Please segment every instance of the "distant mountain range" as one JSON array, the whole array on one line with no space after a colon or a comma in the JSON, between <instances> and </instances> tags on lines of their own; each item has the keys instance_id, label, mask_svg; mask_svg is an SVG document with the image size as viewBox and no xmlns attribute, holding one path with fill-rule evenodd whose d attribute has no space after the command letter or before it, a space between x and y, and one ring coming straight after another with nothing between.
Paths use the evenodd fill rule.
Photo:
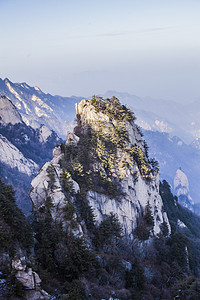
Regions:
<instances>
[{"instance_id":1,"label":"distant mountain range","mask_svg":"<svg viewBox=\"0 0 200 300\"><path fill-rule=\"evenodd\" d=\"M174 178L175 180L177 170L181 170L186 176L188 181L187 192L186 194L190 194L194 202L200 202L199 189L200 191L200 150L194 147L193 144L188 145L181 140L180 138L176 137L172 137L167 133L158 132L150 131L143 131L145 139L149 147L149 156L158 159L160 170L160 175L161 179L167 180L170 184L172 188L174 194L178 195L181 200L185 194L180 194L180 192L174 184ZM183 189L183 186L178 188Z\"/></svg>"},{"instance_id":2,"label":"distant mountain range","mask_svg":"<svg viewBox=\"0 0 200 300\"><path fill-rule=\"evenodd\" d=\"M43 93L38 87L31 87L25 83L13 83L7 78L4 80L0 79L0 95L8 97L16 107L26 125L30 126L34 128L38 128L42 124L46 125L49 129L56 131L60 137L65 138L68 130L71 127L70 122L74 121L75 115L75 103L80 101L82 98L71 97L51 96L53 95Z\"/></svg>"},{"instance_id":3,"label":"distant mountain range","mask_svg":"<svg viewBox=\"0 0 200 300\"><path fill-rule=\"evenodd\" d=\"M119 99L121 103L128 105L134 112L137 118L137 123L142 129L155 131L166 132L173 136L175 135L181 138L186 144L193 142L196 138L200 138L200 100L187 105L159 99L153 99L149 97L143 98L125 93L114 91L109 91L102 95L105 98L109 98L114 95ZM69 128L73 128L72 122L75 120L75 104L84 98L75 96L69 97L54 96L43 93L39 87L32 87L25 83L13 83L7 78L3 80L0 78L0 94L8 97L17 108L24 122L34 128L38 128L42 124L57 132L60 137L65 138Z\"/></svg>"},{"instance_id":4,"label":"distant mountain range","mask_svg":"<svg viewBox=\"0 0 200 300\"><path fill-rule=\"evenodd\" d=\"M161 99L153 99L149 97L143 98L138 97L127 93L123 93L114 91L108 91L102 96L105 98L114 95L119 98L121 102L127 104L135 113L137 118L137 122L139 126L146 130L150 130L170 133L171 136L177 136L181 138L185 143L191 143L195 139L200 137L200 100L189 104L185 104L177 103L173 101L169 101Z\"/></svg>"}]
</instances>

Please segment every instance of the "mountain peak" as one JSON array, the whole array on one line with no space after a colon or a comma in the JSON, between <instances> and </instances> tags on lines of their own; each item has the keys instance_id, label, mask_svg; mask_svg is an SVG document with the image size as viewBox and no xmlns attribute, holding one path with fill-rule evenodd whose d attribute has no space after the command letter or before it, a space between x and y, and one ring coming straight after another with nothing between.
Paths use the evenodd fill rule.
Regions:
<instances>
[{"instance_id":1,"label":"mountain peak","mask_svg":"<svg viewBox=\"0 0 200 300\"><path fill-rule=\"evenodd\" d=\"M42 124L37 130L39 134L39 139L41 143L45 143L51 135L52 135L53 131L49 129L46 125Z\"/></svg>"},{"instance_id":2,"label":"mountain peak","mask_svg":"<svg viewBox=\"0 0 200 300\"><path fill-rule=\"evenodd\" d=\"M189 183L188 179L186 175L181 169L180 167L178 170L177 168L176 174L174 180L174 190L177 191L177 196L181 195L180 194L180 193L185 194L185 195L189 193ZM181 189L182 187L181 191L179 190L181 186Z\"/></svg>"},{"instance_id":3,"label":"mountain peak","mask_svg":"<svg viewBox=\"0 0 200 300\"><path fill-rule=\"evenodd\" d=\"M4 81L4 83L13 83L7 78L5 78Z\"/></svg>"},{"instance_id":4,"label":"mountain peak","mask_svg":"<svg viewBox=\"0 0 200 300\"><path fill-rule=\"evenodd\" d=\"M50 197L52 202L52 218L62 218L63 228L70 226L63 217L63 208L66 204L67 199L75 206L74 211L76 211L76 204L79 200L79 192L84 198L83 202L93 210L95 223L98 226L104 220L105 216L116 215L126 235L132 237L134 231L138 224L140 218L146 210L152 210L152 214L154 221L147 230L148 234L142 238L147 239L151 236L155 236L162 232L162 224L166 222L170 233L170 227L166 213L163 210L163 205L162 200L159 194L159 178L157 170L151 164L148 158L145 142L143 140L139 129L134 122L135 118L134 113L119 102L118 98L105 99L98 97L93 97L92 100L83 100L76 105L77 123L73 133L79 137L77 140L72 134L68 134L67 143L60 145L60 149L56 149L57 154L51 162L45 164L38 175L32 182L32 189L30 195L33 202L34 209L40 212L45 205L46 197ZM82 222L77 219L79 234L83 234L84 230ZM53 207L57 207L59 202L59 209L54 209ZM84 219L82 221L88 223Z\"/></svg>"},{"instance_id":5,"label":"mountain peak","mask_svg":"<svg viewBox=\"0 0 200 300\"><path fill-rule=\"evenodd\" d=\"M194 210L193 205L194 204L191 197L189 193L189 182L187 177L185 173L179 168L178 170L177 168L176 174L174 178L174 189L176 194L178 198L179 203L183 206L191 210L192 211Z\"/></svg>"},{"instance_id":6,"label":"mountain peak","mask_svg":"<svg viewBox=\"0 0 200 300\"><path fill-rule=\"evenodd\" d=\"M0 123L5 126L6 125L10 123L13 125L19 123L23 123L22 118L17 109L14 105L10 100L10 99L5 96L1 96L0 99Z\"/></svg>"}]
</instances>

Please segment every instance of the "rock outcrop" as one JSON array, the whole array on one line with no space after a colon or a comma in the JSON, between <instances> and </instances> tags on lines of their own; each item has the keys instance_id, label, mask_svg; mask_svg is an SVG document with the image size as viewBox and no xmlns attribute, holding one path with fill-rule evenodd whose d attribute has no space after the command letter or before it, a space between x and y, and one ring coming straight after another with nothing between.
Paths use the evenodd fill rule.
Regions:
<instances>
[{"instance_id":1,"label":"rock outcrop","mask_svg":"<svg viewBox=\"0 0 200 300\"><path fill-rule=\"evenodd\" d=\"M191 210L191 211L195 211L194 210L193 206L194 204L190 195L189 187L189 183L188 179L186 175L181 169L177 169L174 179L174 189L177 196L180 204L185 207Z\"/></svg>"},{"instance_id":2,"label":"rock outcrop","mask_svg":"<svg viewBox=\"0 0 200 300\"><path fill-rule=\"evenodd\" d=\"M18 148L16 147L11 143L9 141L7 138L0 134L0 161L5 164L14 169L15 168L20 172L25 174L29 176L35 175L37 170L38 172L39 166L32 160L24 157L24 155L20 152Z\"/></svg>"},{"instance_id":3,"label":"rock outcrop","mask_svg":"<svg viewBox=\"0 0 200 300\"><path fill-rule=\"evenodd\" d=\"M45 209L46 201L47 197L50 197L53 204L53 207L51 212L54 220L58 222L62 221L66 229L66 225L64 219L64 214L63 209L66 204L66 196L63 190L62 185L62 170L59 163L60 160L63 159L64 154L61 151L60 146L57 146L53 152L53 158L51 162L47 162L41 169L38 175L33 179L32 183L32 188L30 192L31 199L33 204L33 208L36 213L36 217L40 218L42 214L39 213ZM69 182L75 194L81 191L77 182L76 182L70 177ZM79 226L80 233L82 233L81 227ZM71 198L73 202L73 195ZM74 234L76 231L74 229Z\"/></svg>"},{"instance_id":4,"label":"rock outcrop","mask_svg":"<svg viewBox=\"0 0 200 300\"><path fill-rule=\"evenodd\" d=\"M5 95L0 98L0 163L1 167L0 174L3 180L7 183L13 185L16 191L17 201L20 207L26 213L31 210L31 203L27 193L30 189L30 185L31 179L35 176L39 169L44 163L52 158L52 151L56 145L62 142L55 132L43 125L36 129L34 129L24 123L20 114L17 108Z\"/></svg>"},{"instance_id":5,"label":"rock outcrop","mask_svg":"<svg viewBox=\"0 0 200 300\"><path fill-rule=\"evenodd\" d=\"M43 125L42 124L38 130L39 140L41 143L45 143L52 134L53 133L52 130L50 130L47 126ZM59 139L58 140L59 142Z\"/></svg>"},{"instance_id":6,"label":"rock outcrop","mask_svg":"<svg viewBox=\"0 0 200 300\"><path fill-rule=\"evenodd\" d=\"M12 262L12 270L16 273L15 276L17 280L21 283L24 289L24 294L23 298L29 300L37 300L35 299L42 300L46 300L50 299L50 297L46 291L42 290L40 284L41 284L41 280L38 274L31 269L33 268L27 267L27 264L26 259L23 255L23 257L16 257Z\"/></svg>"},{"instance_id":7,"label":"rock outcrop","mask_svg":"<svg viewBox=\"0 0 200 300\"><path fill-rule=\"evenodd\" d=\"M23 123L21 115L19 113L16 108L13 104L7 97L3 96L1 96L0 99L0 123L5 126L6 125L10 123L13 125L19 123Z\"/></svg>"},{"instance_id":8,"label":"rock outcrop","mask_svg":"<svg viewBox=\"0 0 200 300\"><path fill-rule=\"evenodd\" d=\"M76 100L72 96L72 98L57 96L53 96L49 94L46 94L37 87L32 87L25 83L13 83L7 78L4 80L0 79L0 94L5 96L9 98L18 110L27 126L31 126L35 129L40 127L41 124L45 124L49 128L53 130L62 137L66 136L67 130L72 127L71 122L73 123L74 105ZM16 117L12 119L12 122L16 122Z\"/></svg>"},{"instance_id":9,"label":"rock outcrop","mask_svg":"<svg viewBox=\"0 0 200 300\"><path fill-rule=\"evenodd\" d=\"M147 147L142 138L139 128L135 125L133 113L124 106L121 106L116 98L109 100L100 99L82 100L76 107L77 118L78 122L73 134L68 135L66 145L62 145L57 147L54 152L54 157L52 161L45 164L38 175L32 182L32 188L30 194L36 214L41 219L43 208L45 205L47 197L50 197L52 202L52 217L56 220L63 220L63 225L68 226L62 217L64 205L69 201L75 206L77 195L84 194L85 198L95 217L95 222L97 227L105 217L107 215L113 214L117 216L123 228L123 233L132 238L135 230L145 212L146 207L150 207L154 225L151 231L151 236L159 235L163 223L167 224L170 233L170 226L168 220L167 215L163 210L163 205L162 200L159 194L159 177L158 170L155 166L156 164L151 163L147 155ZM76 217L76 212L74 212L74 217L78 224L78 230L81 235L84 230L84 221L80 222Z\"/></svg>"}]
</instances>

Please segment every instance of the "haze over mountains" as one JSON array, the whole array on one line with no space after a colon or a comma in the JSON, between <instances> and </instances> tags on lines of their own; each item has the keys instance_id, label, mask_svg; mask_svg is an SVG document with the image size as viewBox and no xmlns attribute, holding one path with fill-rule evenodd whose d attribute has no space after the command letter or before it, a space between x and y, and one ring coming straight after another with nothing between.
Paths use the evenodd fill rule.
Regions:
<instances>
[{"instance_id":1,"label":"haze over mountains","mask_svg":"<svg viewBox=\"0 0 200 300\"><path fill-rule=\"evenodd\" d=\"M149 97L143 98L125 93L114 91L109 91L102 95L104 98L111 97L114 95L123 103L129 106L135 113L137 117L137 122L143 129L170 133L171 136L177 135L187 143L191 143L195 139L200 137L200 105L199 100L189 104L183 104L161 99L153 99ZM9 97L17 108L26 124L35 128L40 126L40 124L45 124L55 131L64 138L70 122L74 120L75 116L75 111L74 104L84 98L75 96L69 97L53 96L49 94L46 94L37 87L31 87L26 83L13 83L7 78L4 80L0 79L0 94Z\"/></svg>"},{"instance_id":2,"label":"haze over mountains","mask_svg":"<svg viewBox=\"0 0 200 300\"><path fill-rule=\"evenodd\" d=\"M143 98L128 94L129 93L122 93L114 91L108 91L102 97L111 97L112 94L119 98L121 102L126 103L135 113L137 117L137 122L139 126L146 130L150 130L170 133L171 136L177 135L187 143L191 143L195 139L200 137L200 101L196 101L189 104L183 104L172 101L168 101L163 99L153 99L150 97Z\"/></svg>"},{"instance_id":3,"label":"haze over mountains","mask_svg":"<svg viewBox=\"0 0 200 300\"><path fill-rule=\"evenodd\" d=\"M114 91L109 91L102 95L104 98L111 97L114 95L123 103L129 106L135 113L137 117L137 122L143 129L164 132L168 132L172 136L176 135L183 139L185 143L190 143L195 139L200 137L200 105L199 101L188 104L182 104L161 99L153 99L149 97L143 98L125 93ZM13 83L7 78L4 80L0 79L0 94L9 97L22 116L23 120L26 124L36 128L40 126L40 124L44 124L57 132L60 136L64 137L70 122L74 120L75 116L75 111L74 104L84 98L74 96L70 97L52 96L53 95L43 93L38 87L31 87L25 83Z\"/></svg>"},{"instance_id":4,"label":"haze over mountains","mask_svg":"<svg viewBox=\"0 0 200 300\"><path fill-rule=\"evenodd\" d=\"M74 120L75 116L75 103L81 99L74 97L74 98L55 96L48 94L43 93L38 87L31 87L25 83L13 83L7 78L4 80L0 79L0 95L6 96L11 100L18 110L21 115L24 122L29 126L29 125L34 128L38 128L42 124L44 124L51 129L57 132L61 137L65 138L68 130L70 126L70 122Z\"/></svg>"},{"instance_id":5,"label":"haze over mountains","mask_svg":"<svg viewBox=\"0 0 200 300\"><path fill-rule=\"evenodd\" d=\"M141 98L137 96L114 91L109 91L102 95L105 98L115 96L119 99L121 103L128 105L134 112L137 118L136 123L142 128L145 139L149 146L149 153L150 157L154 157L159 161L162 180L166 178L173 188L173 184L177 169L181 168L184 173L187 177L189 182L189 192L194 202L199 202L199 196L200 184L198 179L200 176L200 161L199 142L200 130L199 105L198 101L190 104L182 104L171 101L160 100L149 98ZM21 122L35 129L40 128L41 124L54 131L65 140L68 130L73 127L75 116L75 103L82 99L77 97L61 97L43 93L38 87L31 87L26 83L13 83L8 79L4 80L0 79L0 95L8 96L16 108L16 116L13 118L19 118ZM6 109L5 105L1 104L0 109ZM4 120L0 119L3 125Z\"/></svg>"}]
</instances>

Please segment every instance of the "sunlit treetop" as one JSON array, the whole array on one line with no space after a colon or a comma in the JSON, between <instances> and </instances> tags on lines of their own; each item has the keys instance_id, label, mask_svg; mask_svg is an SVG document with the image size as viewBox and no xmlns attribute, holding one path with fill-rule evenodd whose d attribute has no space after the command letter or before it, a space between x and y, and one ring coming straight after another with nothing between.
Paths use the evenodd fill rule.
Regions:
<instances>
[{"instance_id":1,"label":"sunlit treetop","mask_svg":"<svg viewBox=\"0 0 200 300\"><path fill-rule=\"evenodd\" d=\"M136 118L133 112L124 105L122 105L118 99L114 96L111 98L104 99L101 97L93 96L91 103L95 108L96 112L101 112L107 115L111 120L113 119L118 121L131 122L135 120Z\"/></svg>"}]
</instances>

